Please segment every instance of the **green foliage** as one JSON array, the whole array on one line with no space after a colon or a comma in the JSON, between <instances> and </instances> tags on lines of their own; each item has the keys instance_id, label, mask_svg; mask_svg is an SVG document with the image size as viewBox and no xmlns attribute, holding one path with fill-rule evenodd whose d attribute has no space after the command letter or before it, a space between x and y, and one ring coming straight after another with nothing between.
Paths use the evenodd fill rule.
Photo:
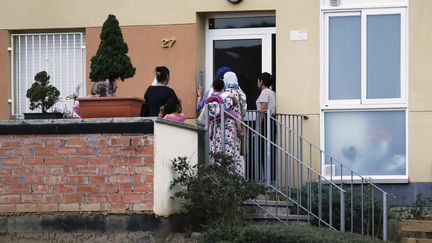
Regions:
<instances>
[{"instance_id":1,"label":"green foliage","mask_svg":"<svg viewBox=\"0 0 432 243\"><path fill-rule=\"evenodd\" d=\"M46 111L52 107L59 99L60 94L59 90L55 87L49 84L50 77L46 71L42 71L38 73L34 76L35 81L32 85L27 91L26 96L30 101L30 109L32 110L41 108L42 113L46 113Z\"/></svg>"},{"instance_id":2,"label":"green foliage","mask_svg":"<svg viewBox=\"0 0 432 243\"><path fill-rule=\"evenodd\" d=\"M283 225L281 224L250 224L243 228L237 238L233 240L233 242L242 243L250 242L259 243L268 243L291 242L308 242L312 243L316 242L323 243L335 243L356 242L360 243L369 242L383 242L379 240L369 237L364 237L360 235L348 233L344 233L326 228L320 228L308 226Z\"/></svg>"},{"instance_id":3,"label":"green foliage","mask_svg":"<svg viewBox=\"0 0 432 243\"><path fill-rule=\"evenodd\" d=\"M181 189L174 194L174 197L186 199L184 207L187 211L190 218L190 222L195 225L206 225L223 222L238 222L242 216L241 205L245 200L255 198L264 192L264 187L256 182L247 181L241 176L232 170L234 163L233 158L227 155L220 153L216 153L211 155L213 163L205 164L200 164L192 167L186 157L180 157L172 160L173 169L178 175L171 183L170 189L176 188Z\"/></svg>"},{"instance_id":4,"label":"green foliage","mask_svg":"<svg viewBox=\"0 0 432 243\"><path fill-rule=\"evenodd\" d=\"M133 67L129 56L127 55L128 51L128 47L124 40L118 21L114 15L109 15L105 22L104 22L100 36L101 41L98 49L96 55L91 58L90 79L95 82L108 79L112 82L117 79L121 79L123 81L127 78L134 77L136 69Z\"/></svg>"},{"instance_id":5,"label":"green foliage","mask_svg":"<svg viewBox=\"0 0 432 243\"><path fill-rule=\"evenodd\" d=\"M432 197L424 197L422 193L420 193L416 195L416 199L414 203L411 206L399 208L396 212L399 216L398 219L412 219L419 220L424 219L424 218L427 214L428 210L426 209L431 208L432 208Z\"/></svg>"}]
</instances>

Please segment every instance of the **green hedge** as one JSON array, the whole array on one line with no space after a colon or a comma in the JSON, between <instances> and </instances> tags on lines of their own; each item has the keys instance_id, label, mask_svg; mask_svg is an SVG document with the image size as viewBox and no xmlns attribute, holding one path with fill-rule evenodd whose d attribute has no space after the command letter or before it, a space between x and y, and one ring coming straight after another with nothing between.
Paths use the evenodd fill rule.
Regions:
<instances>
[{"instance_id":1,"label":"green hedge","mask_svg":"<svg viewBox=\"0 0 432 243\"><path fill-rule=\"evenodd\" d=\"M245 242L258 243L268 243L291 242L305 242L334 243L356 242L360 243L367 242L382 242L382 241L368 237L364 237L358 234L344 233L329 229L307 226L279 225L281 224L252 224L243 228L235 242L241 243Z\"/></svg>"},{"instance_id":2,"label":"green hedge","mask_svg":"<svg viewBox=\"0 0 432 243\"><path fill-rule=\"evenodd\" d=\"M312 226L301 226L277 224L259 223L242 223L238 224L211 225L204 233L201 242L209 243L213 242L256 243L274 243L287 242L336 243L355 242L364 243L383 242L380 240L366 236L362 236L357 234L344 233L326 228L320 228Z\"/></svg>"}]
</instances>

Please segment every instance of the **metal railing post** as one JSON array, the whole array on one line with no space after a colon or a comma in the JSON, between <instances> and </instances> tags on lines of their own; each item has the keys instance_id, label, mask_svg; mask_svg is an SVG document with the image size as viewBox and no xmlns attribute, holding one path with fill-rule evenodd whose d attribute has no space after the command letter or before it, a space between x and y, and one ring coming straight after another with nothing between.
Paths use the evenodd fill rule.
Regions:
<instances>
[{"instance_id":1,"label":"metal railing post","mask_svg":"<svg viewBox=\"0 0 432 243\"><path fill-rule=\"evenodd\" d=\"M209 128L210 130L209 121L208 105L205 105L203 109L206 109L204 110L205 124L205 132L204 137L205 141L204 150L204 156L205 162L203 163L209 163L210 144L210 138L209 133L210 135Z\"/></svg>"},{"instance_id":2,"label":"metal railing post","mask_svg":"<svg viewBox=\"0 0 432 243\"><path fill-rule=\"evenodd\" d=\"M220 124L221 128L221 150L222 148L221 152L225 153L225 108L224 104L222 104L220 105L221 109L221 120Z\"/></svg>"},{"instance_id":3,"label":"metal railing post","mask_svg":"<svg viewBox=\"0 0 432 243\"><path fill-rule=\"evenodd\" d=\"M345 232L345 209L344 192L342 191L340 191L340 230L341 232Z\"/></svg>"},{"instance_id":4,"label":"metal railing post","mask_svg":"<svg viewBox=\"0 0 432 243\"><path fill-rule=\"evenodd\" d=\"M383 192L383 240L386 241L387 241L387 193Z\"/></svg>"},{"instance_id":5,"label":"metal railing post","mask_svg":"<svg viewBox=\"0 0 432 243\"><path fill-rule=\"evenodd\" d=\"M266 131L267 129L266 144L266 185L269 186L270 186L271 178L271 143L270 145L271 137L271 124L270 109L268 109L267 112L266 120L267 124Z\"/></svg>"}]
</instances>

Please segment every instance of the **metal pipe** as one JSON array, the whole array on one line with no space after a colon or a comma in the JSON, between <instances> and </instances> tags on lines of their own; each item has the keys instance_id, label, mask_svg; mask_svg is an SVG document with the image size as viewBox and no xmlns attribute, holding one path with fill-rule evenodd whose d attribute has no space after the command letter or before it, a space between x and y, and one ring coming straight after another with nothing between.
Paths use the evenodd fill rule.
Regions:
<instances>
[{"instance_id":1,"label":"metal pipe","mask_svg":"<svg viewBox=\"0 0 432 243\"><path fill-rule=\"evenodd\" d=\"M271 137L271 126L270 115L271 117L270 109L268 109L267 112L266 122L267 122L266 127L267 131L266 152L266 165L267 169L266 172L266 176L267 186L269 186L271 182L271 143L270 145Z\"/></svg>"},{"instance_id":2,"label":"metal pipe","mask_svg":"<svg viewBox=\"0 0 432 243\"><path fill-rule=\"evenodd\" d=\"M224 154L225 150L225 107L223 103L221 106L220 104L221 112L220 110L221 116L221 120L220 124L221 128L221 149ZM217 125L217 122L215 118L215 122Z\"/></svg>"},{"instance_id":3,"label":"metal pipe","mask_svg":"<svg viewBox=\"0 0 432 243\"><path fill-rule=\"evenodd\" d=\"M205 118L205 133L204 131L205 148L204 155L205 163L209 163L210 144L210 140L209 131L210 128L209 123L209 118L208 105L206 105L204 106L205 112L204 114Z\"/></svg>"},{"instance_id":4,"label":"metal pipe","mask_svg":"<svg viewBox=\"0 0 432 243\"><path fill-rule=\"evenodd\" d=\"M387 193L384 192L383 195L383 240L386 241L387 241Z\"/></svg>"}]
</instances>

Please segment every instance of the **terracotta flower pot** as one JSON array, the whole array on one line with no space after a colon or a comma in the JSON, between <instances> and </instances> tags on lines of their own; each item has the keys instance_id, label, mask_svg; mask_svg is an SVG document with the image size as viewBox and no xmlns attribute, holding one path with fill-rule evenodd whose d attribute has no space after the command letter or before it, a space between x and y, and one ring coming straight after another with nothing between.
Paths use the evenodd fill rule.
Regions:
<instances>
[{"instance_id":1,"label":"terracotta flower pot","mask_svg":"<svg viewBox=\"0 0 432 243\"><path fill-rule=\"evenodd\" d=\"M143 99L135 97L87 97L85 98L78 98L80 109L80 116L83 118L90 118L113 117L136 117L140 116L141 107L143 102Z\"/></svg>"}]
</instances>

